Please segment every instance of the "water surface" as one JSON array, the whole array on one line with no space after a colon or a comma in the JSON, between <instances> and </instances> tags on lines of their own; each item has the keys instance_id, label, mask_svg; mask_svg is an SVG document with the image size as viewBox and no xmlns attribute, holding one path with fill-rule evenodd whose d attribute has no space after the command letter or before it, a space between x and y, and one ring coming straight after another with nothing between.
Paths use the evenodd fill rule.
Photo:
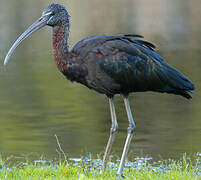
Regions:
<instances>
[{"instance_id":1,"label":"water surface","mask_svg":"<svg viewBox=\"0 0 201 180\"><path fill-rule=\"evenodd\" d=\"M190 101L178 96L155 93L138 93L130 95L131 108L137 125L136 134L130 149L130 157L141 154L158 157L159 155L165 158L171 157L178 158L183 152L192 153L201 151L201 98L200 91L201 72L200 57L201 51L200 42L201 24L199 20L201 15L200 5L197 1L185 2L180 0L176 2L172 0L154 1L156 4L145 1L116 0L106 1L76 0L78 1L60 1L68 8L71 15L71 21L70 46L85 37L97 34L103 34L136 33L144 35L146 39L157 44L157 51L172 65L177 68L191 79L196 86L196 93ZM56 149L57 145L54 135L57 134L63 149L71 157L78 157L88 152L95 154L103 153L109 135L110 123L110 112L107 98L94 92L79 84L67 81L57 69L53 60L51 42L51 28L44 28L23 43L17 50L6 67L0 66L0 152L6 155L14 154L19 155L32 153L44 154L52 158L57 155ZM1 63L13 41L33 22L41 15L42 9L48 5L49 1L42 1L32 2L21 0L12 3L2 0L0 10L0 21L2 25L0 31L1 42L0 47L0 57ZM115 102L119 126L119 131L112 152L120 157L125 139L128 122L123 102L120 96L116 96Z\"/></svg>"}]
</instances>

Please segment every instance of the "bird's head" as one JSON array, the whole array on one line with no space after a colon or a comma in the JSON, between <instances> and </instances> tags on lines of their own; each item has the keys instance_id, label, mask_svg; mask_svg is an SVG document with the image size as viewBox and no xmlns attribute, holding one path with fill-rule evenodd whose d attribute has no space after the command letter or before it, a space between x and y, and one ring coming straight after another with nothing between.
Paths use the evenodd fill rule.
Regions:
<instances>
[{"instance_id":1,"label":"bird's head","mask_svg":"<svg viewBox=\"0 0 201 180\"><path fill-rule=\"evenodd\" d=\"M69 27L69 19L70 17L67 11L62 5L58 4L52 4L45 8L44 10L41 17L28 28L15 42L10 49L6 56L4 61L4 65L7 64L8 61L10 57L14 51L19 45L23 41L29 36L33 33L45 26L47 25L52 27L56 27L61 25L65 25Z\"/></svg>"},{"instance_id":2,"label":"bird's head","mask_svg":"<svg viewBox=\"0 0 201 180\"><path fill-rule=\"evenodd\" d=\"M41 17L42 18L48 19L46 21L46 25L52 26L53 27L63 25L69 25L69 17L70 17L67 11L62 5L58 4L52 4L50 5L46 8L44 10Z\"/></svg>"}]
</instances>

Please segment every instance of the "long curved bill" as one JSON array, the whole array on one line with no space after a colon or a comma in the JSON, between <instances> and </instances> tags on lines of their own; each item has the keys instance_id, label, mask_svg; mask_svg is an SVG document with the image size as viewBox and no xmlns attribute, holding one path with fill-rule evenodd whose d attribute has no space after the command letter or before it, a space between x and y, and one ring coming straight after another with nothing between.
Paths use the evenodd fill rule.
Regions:
<instances>
[{"instance_id":1,"label":"long curved bill","mask_svg":"<svg viewBox=\"0 0 201 180\"><path fill-rule=\"evenodd\" d=\"M10 58L15 49L19 46L19 44L23 41L29 36L33 33L46 25L47 23L48 18L47 18L43 16L42 17L32 24L21 36L17 39L8 52L6 56L4 61L4 65L5 65L9 62L8 61Z\"/></svg>"}]
</instances>

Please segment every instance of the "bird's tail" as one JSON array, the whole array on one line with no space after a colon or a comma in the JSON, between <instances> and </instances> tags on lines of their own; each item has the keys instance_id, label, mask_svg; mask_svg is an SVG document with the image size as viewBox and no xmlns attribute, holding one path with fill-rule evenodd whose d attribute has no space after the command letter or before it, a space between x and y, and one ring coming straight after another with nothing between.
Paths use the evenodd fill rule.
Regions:
<instances>
[{"instance_id":1,"label":"bird's tail","mask_svg":"<svg viewBox=\"0 0 201 180\"><path fill-rule=\"evenodd\" d=\"M170 66L171 65L165 63L168 80L168 82L169 86L173 89L168 93L173 93L179 95L180 95L188 99L191 99L192 97L193 91L195 88L191 81L185 76L174 68Z\"/></svg>"},{"instance_id":2,"label":"bird's tail","mask_svg":"<svg viewBox=\"0 0 201 180\"><path fill-rule=\"evenodd\" d=\"M175 90L174 94L180 95L188 99L190 99L192 98L192 95L191 94L194 94L192 91L189 90ZM192 93L190 94L190 93Z\"/></svg>"}]
</instances>

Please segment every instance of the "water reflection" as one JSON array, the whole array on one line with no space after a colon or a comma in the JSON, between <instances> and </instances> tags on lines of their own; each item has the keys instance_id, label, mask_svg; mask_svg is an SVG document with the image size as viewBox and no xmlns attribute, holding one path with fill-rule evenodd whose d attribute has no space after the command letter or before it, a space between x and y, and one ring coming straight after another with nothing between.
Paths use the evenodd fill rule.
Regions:
<instances>
[{"instance_id":1,"label":"water reflection","mask_svg":"<svg viewBox=\"0 0 201 180\"><path fill-rule=\"evenodd\" d=\"M130 100L137 126L135 141L131 147L130 157L141 153L150 154L154 156L162 155L164 157L180 157L182 152L195 152L200 151L201 147L200 139L201 135L201 115L200 111L201 103L200 93L201 69L199 60L201 51L200 43L201 24L198 18L201 14L199 10L200 4L196 1L187 2L179 1L155 1L156 5L146 1L114 0L108 1L104 0L84 1L78 0L76 1L62 1L69 10L72 20L70 42L71 46L84 37L97 34L136 33L143 34L147 39L156 43L160 49L159 53L171 64L187 75L196 84L197 90L192 101L188 101L180 97L165 94L147 93L140 93L131 95ZM51 28L45 28L24 42L16 51L7 67L0 67L0 82L1 86L0 93L0 151L7 154L16 154L36 152L50 156L56 156L56 142L54 134L58 136L64 150L72 157L76 157L86 152L99 153L103 152L109 134L110 122L110 115L108 102L105 97L87 89L81 85L67 81L58 71L53 61L51 47ZM0 31L1 40L0 47L0 57L2 61L11 44L21 32L41 15L42 9L48 5L50 1L34 1L30 2L23 0L10 3L4 0L0 9L1 14L0 21L3 25ZM113 148L113 152L120 156L126 135L127 121L126 114L122 100L118 95L115 100L120 130Z\"/></svg>"}]
</instances>

